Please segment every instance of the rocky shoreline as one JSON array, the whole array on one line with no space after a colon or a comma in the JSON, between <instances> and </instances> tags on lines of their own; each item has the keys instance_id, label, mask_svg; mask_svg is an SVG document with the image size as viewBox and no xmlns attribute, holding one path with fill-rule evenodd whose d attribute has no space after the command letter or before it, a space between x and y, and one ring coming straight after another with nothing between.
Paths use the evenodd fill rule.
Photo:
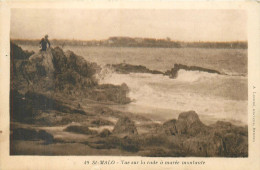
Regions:
<instances>
[{"instance_id":1,"label":"rocky shoreline","mask_svg":"<svg viewBox=\"0 0 260 170\"><path fill-rule=\"evenodd\" d=\"M119 85L103 84L99 84L94 75L102 69L95 63L91 63L86 61L81 57L70 51L65 52L59 47L52 48L45 52L41 52L35 53L24 51L18 46L11 42L11 82L10 101L10 126L11 132L10 137L11 141L10 151L11 155L131 155L157 157L184 157L188 156L209 157L248 157L248 131L247 126L243 127L235 126L228 122L219 121L211 125L206 125L199 120L199 113L192 111L180 113L178 119L172 119L161 123L155 122L147 117L128 112L111 109L110 105L122 105L132 102L127 96L129 89L126 84ZM120 74L137 73L163 74L174 78L180 69L203 71L213 73L220 74L218 71L207 69L177 65L170 71L165 73L154 70L150 70L143 66L136 66L128 64L120 64L116 65L109 65Z\"/></svg>"}]
</instances>

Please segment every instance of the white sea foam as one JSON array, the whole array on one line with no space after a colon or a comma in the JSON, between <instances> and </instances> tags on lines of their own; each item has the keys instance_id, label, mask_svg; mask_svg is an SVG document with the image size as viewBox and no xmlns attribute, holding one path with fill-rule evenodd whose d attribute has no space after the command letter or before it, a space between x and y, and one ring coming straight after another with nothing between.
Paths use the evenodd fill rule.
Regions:
<instances>
[{"instance_id":1,"label":"white sea foam","mask_svg":"<svg viewBox=\"0 0 260 170\"><path fill-rule=\"evenodd\" d=\"M218 76L221 76L215 73L211 73L199 71L189 71L182 69L181 68L178 72L178 75L176 79L180 81L185 81L190 82L199 81L203 79L207 79L214 78Z\"/></svg>"},{"instance_id":2,"label":"white sea foam","mask_svg":"<svg viewBox=\"0 0 260 170\"><path fill-rule=\"evenodd\" d=\"M247 124L247 101L242 100L232 100L223 98L216 96L201 94L196 92L196 89L192 90L193 88L193 82L200 83L200 81L205 81L207 78L209 82L214 79L219 79L224 76L216 74L207 73L196 71L190 71L180 70L177 79L171 79L167 76L142 73L120 74L115 73L111 72L101 80L101 83L108 83L118 85L125 83L129 86L130 90L129 96L132 100L133 105L142 107L153 108L158 112L153 114L161 114L159 110L162 109L185 111L191 110L195 110L199 115L203 115L208 116L215 120L220 119L230 120L244 122L242 123ZM189 90L186 89L188 86Z\"/></svg>"},{"instance_id":3,"label":"white sea foam","mask_svg":"<svg viewBox=\"0 0 260 170\"><path fill-rule=\"evenodd\" d=\"M125 82L130 89L129 97L134 101L125 107L134 107L134 110L142 112L146 110L155 114L164 114L166 110L170 110L169 112L194 110L200 115L209 115L210 118L233 120L238 120L247 124L247 101L242 97L237 97L235 93L243 94L241 91L247 91L247 86L243 86L243 83L247 85L247 75L246 71L247 65L242 63L243 59L238 59L237 55L238 49L187 49L171 48L167 49L159 48L106 48L88 47L84 48L75 46L67 46L66 49L72 50L77 54L83 56L88 61L95 62L102 66L102 70L97 76L101 83L107 83L119 85ZM208 63L212 67L228 75L218 75L204 72L179 70L177 79L171 79L167 76L147 74L118 74L104 65L107 64L116 64L124 62L136 65L140 64L152 69L163 71L170 70L175 62L189 65L193 65L199 62ZM38 51L38 46L22 46L22 49ZM229 94L235 99L229 99L217 94ZM217 54L222 54L223 50L227 52L227 56L213 57ZM247 57L246 52L242 48L239 52L242 56ZM209 62L205 61L203 56L206 52L209 56ZM195 51L198 54L195 62L192 56ZM224 59L225 63L230 63L229 66L220 64ZM161 61L157 60L158 56L164 56ZM231 93L229 89L234 89Z\"/></svg>"},{"instance_id":4,"label":"white sea foam","mask_svg":"<svg viewBox=\"0 0 260 170\"><path fill-rule=\"evenodd\" d=\"M95 76L101 83L106 77L107 80L110 75L111 77L114 72L114 70L104 64L101 64L99 65L101 68L100 73L99 71L96 75L95 73Z\"/></svg>"}]
</instances>

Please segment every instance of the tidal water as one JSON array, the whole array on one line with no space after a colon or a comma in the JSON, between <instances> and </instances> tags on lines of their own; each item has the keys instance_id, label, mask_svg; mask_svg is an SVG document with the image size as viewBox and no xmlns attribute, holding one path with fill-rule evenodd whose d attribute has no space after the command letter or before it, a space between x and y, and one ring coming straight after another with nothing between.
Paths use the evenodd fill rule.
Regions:
<instances>
[{"instance_id":1,"label":"tidal water","mask_svg":"<svg viewBox=\"0 0 260 170\"><path fill-rule=\"evenodd\" d=\"M106 83L120 85L123 83L127 84L130 90L128 96L133 101L129 104L125 105L118 105L112 106L116 109L145 115L156 121L162 122L169 119L177 118L179 113L186 111L193 110L197 112L200 118L204 123L209 124L213 123L219 120L225 121L229 121L235 124L246 125L248 120L247 103L248 80L247 75L247 49L225 49L181 48L138 48L92 47L71 47L65 46L63 50L70 50L83 57L88 61L95 62L102 66L103 70L97 77L101 83ZM167 76L143 73L118 74L104 65L109 64L118 64L125 63L136 65L143 65L150 69L162 71L170 70L176 64L183 64L191 66L197 66L217 70L224 74L222 75L196 71L179 70L178 75L176 79L172 79ZM37 46L20 46L26 50L38 50Z\"/></svg>"}]
</instances>

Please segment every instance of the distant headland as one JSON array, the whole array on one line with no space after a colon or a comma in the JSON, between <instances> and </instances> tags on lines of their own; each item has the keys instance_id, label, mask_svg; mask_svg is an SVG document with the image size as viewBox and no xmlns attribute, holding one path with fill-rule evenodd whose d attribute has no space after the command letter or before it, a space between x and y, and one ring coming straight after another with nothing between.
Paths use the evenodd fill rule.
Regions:
<instances>
[{"instance_id":1,"label":"distant headland","mask_svg":"<svg viewBox=\"0 0 260 170\"><path fill-rule=\"evenodd\" d=\"M62 46L90 46L119 47L140 47L163 48L224 48L233 49L231 48L240 49L247 49L248 45L247 41L242 41L220 42L206 42L204 41L188 42L172 40L169 38L162 39L148 38L144 38L134 37L136 38L129 37L125 37L117 36L115 37L109 37L108 39L100 40L82 40L60 39L55 39L49 40L55 45ZM37 39L11 39L12 42L22 45L37 45L39 44L39 40Z\"/></svg>"}]
</instances>

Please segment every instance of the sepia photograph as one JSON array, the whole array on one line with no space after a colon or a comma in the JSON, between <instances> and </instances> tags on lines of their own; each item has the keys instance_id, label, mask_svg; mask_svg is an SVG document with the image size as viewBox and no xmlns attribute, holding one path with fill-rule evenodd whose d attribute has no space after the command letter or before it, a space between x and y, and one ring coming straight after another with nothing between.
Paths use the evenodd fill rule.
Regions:
<instances>
[{"instance_id":1,"label":"sepia photograph","mask_svg":"<svg viewBox=\"0 0 260 170\"><path fill-rule=\"evenodd\" d=\"M12 8L10 14L10 151L10 155L24 155L71 156L75 155L98 156L130 156L153 157L248 157L248 55L247 14L245 10L235 9L193 9L60 9Z\"/></svg>"}]
</instances>

